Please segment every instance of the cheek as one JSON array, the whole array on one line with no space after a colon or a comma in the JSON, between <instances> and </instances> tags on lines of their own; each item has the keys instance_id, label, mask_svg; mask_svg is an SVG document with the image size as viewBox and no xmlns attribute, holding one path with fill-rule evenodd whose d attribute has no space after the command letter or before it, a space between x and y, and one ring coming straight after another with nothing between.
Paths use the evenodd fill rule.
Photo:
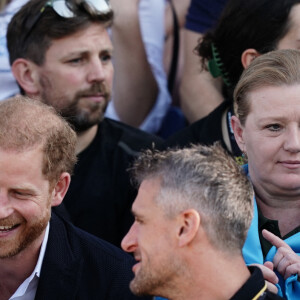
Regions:
<instances>
[{"instance_id":1,"label":"cheek","mask_svg":"<svg viewBox=\"0 0 300 300\"><path fill-rule=\"evenodd\" d=\"M61 73L59 77L58 75L56 79L58 85L65 87L63 88L67 88L69 87L74 90L74 88L75 88L81 85L84 81L84 77L83 72L78 72L80 71L76 72Z\"/></svg>"},{"instance_id":2,"label":"cheek","mask_svg":"<svg viewBox=\"0 0 300 300\"><path fill-rule=\"evenodd\" d=\"M112 87L113 83L114 72L112 68L111 70L108 70L106 77L106 82L109 87Z\"/></svg>"},{"instance_id":3,"label":"cheek","mask_svg":"<svg viewBox=\"0 0 300 300\"><path fill-rule=\"evenodd\" d=\"M83 70L77 70L62 68L58 66L56 69L54 65L54 68L48 69L46 69L45 75L52 84L52 85L55 89L58 88L62 89L62 91L69 87L73 89L78 86L82 83L84 78L84 74Z\"/></svg>"},{"instance_id":4,"label":"cheek","mask_svg":"<svg viewBox=\"0 0 300 300\"><path fill-rule=\"evenodd\" d=\"M25 203L17 206L16 209L18 212L27 222L32 223L36 222L39 219L43 217L47 214L44 206L43 209L41 206L35 203ZM23 201L26 202L28 201Z\"/></svg>"},{"instance_id":5,"label":"cheek","mask_svg":"<svg viewBox=\"0 0 300 300\"><path fill-rule=\"evenodd\" d=\"M280 150L280 146L274 141L270 141L272 140L264 139L266 140L255 143L251 143L251 144L247 146L247 150L248 160L250 163L254 163L259 166L266 165L266 163L272 162L272 161L276 160L277 155Z\"/></svg>"}]
</instances>

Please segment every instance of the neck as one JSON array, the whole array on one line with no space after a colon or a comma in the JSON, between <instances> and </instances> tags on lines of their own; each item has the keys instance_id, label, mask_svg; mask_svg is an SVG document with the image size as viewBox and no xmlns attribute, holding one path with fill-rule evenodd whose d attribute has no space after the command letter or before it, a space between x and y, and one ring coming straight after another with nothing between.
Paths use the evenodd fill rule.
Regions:
<instances>
[{"instance_id":1,"label":"neck","mask_svg":"<svg viewBox=\"0 0 300 300\"><path fill-rule=\"evenodd\" d=\"M190 266L189 271L189 276L185 276L169 295L166 295L169 300L183 300L187 299L192 300L204 300L208 299L213 300L228 300L237 292L250 277L250 273L241 255L239 255L234 258L229 255L224 256L224 254L219 251L209 251L209 249L205 255L200 254L201 258L195 257L186 264Z\"/></svg>"},{"instance_id":2,"label":"neck","mask_svg":"<svg viewBox=\"0 0 300 300\"><path fill-rule=\"evenodd\" d=\"M95 137L98 129L98 125L94 125L94 126L83 132L77 133L77 141L76 150L76 154L78 154L87 148L91 143Z\"/></svg>"},{"instance_id":3,"label":"neck","mask_svg":"<svg viewBox=\"0 0 300 300\"><path fill-rule=\"evenodd\" d=\"M0 259L0 279L1 277L0 286L0 300L9 299L18 288L31 274L36 266L40 251L40 248L43 240L44 234L39 238L35 241L27 248L22 251L18 254L12 257Z\"/></svg>"},{"instance_id":4,"label":"neck","mask_svg":"<svg viewBox=\"0 0 300 300\"><path fill-rule=\"evenodd\" d=\"M294 229L300 225L300 199L295 201L291 201L287 199L269 198L264 198L256 194L256 200L259 207L263 215L267 218L273 220L277 220L281 236L284 236Z\"/></svg>"}]
</instances>

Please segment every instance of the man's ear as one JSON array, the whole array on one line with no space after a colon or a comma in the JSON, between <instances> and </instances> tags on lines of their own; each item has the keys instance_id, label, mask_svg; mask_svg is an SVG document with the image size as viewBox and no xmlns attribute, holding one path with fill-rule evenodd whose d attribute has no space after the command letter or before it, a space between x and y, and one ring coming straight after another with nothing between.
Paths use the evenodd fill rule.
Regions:
<instances>
[{"instance_id":1,"label":"man's ear","mask_svg":"<svg viewBox=\"0 0 300 300\"><path fill-rule=\"evenodd\" d=\"M11 69L14 76L19 84L23 89L27 95L35 95L39 94L39 90L37 82L37 69L36 71L37 66L32 62L28 60L21 58L17 58L13 63Z\"/></svg>"},{"instance_id":2,"label":"man's ear","mask_svg":"<svg viewBox=\"0 0 300 300\"><path fill-rule=\"evenodd\" d=\"M179 219L180 225L177 234L179 246L182 247L192 242L196 236L198 232L200 224L200 216L198 212L194 209L190 209L183 211L180 216L180 221Z\"/></svg>"},{"instance_id":3,"label":"man's ear","mask_svg":"<svg viewBox=\"0 0 300 300\"><path fill-rule=\"evenodd\" d=\"M70 184L71 178L70 174L66 172L62 173L58 181L54 187L52 193L52 197L51 206L56 206L60 205L63 200L64 197L68 190Z\"/></svg>"},{"instance_id":4,"label":"man's ear","mask_svg":"<svg viewBox=\"0 0 300 300\"><path fill-rule=\"evenodd\" d=\"M236 116L232 116L231 119L231 125L234 132L235 139L240 149L243 153L246 153L246 147L243 136L243 131L244 133L243 127L240 122L240 121Z\"/></svg>"},{"instance_id":5,"label":"man's ear","mask_svg":"<svg viewBox=\"0 0 300 300\"><path fill-rule=\"evenodd\" d=\"M245 70L247 68L254 59L260 55L260 53L256 51L258 50L252 49L247 49L242 53L241 58L241 62Z\"/></svg>"}]
</instances>

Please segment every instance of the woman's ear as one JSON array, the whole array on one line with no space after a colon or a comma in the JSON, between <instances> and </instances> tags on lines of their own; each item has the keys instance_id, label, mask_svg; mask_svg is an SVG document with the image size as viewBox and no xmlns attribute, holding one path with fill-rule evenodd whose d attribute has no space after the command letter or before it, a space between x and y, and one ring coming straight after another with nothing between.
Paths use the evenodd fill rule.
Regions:
<instances>
[{"instance_id":1,"label":"woman's ear","mask_svg":"<svg viewBox=\"0 0 300 300\"><path fill-rule=\"evenodd\" d=\"M231 125L234 132L235 139L240 149L243 153L246 153L246 146L244 141L243 134L244 131L239 119L235 116L232 116L231 119Z\"/></svg>"},{"instance_id":2,"label":"woman's ear","mask_svg":"<svg viewBox=\"0 0 300 300\"><path fill-rule=\"evenodd\" d=\"M14 76L18 83L22 88L25 92L26 95L30 96L39 94L39 90L37 82L37 69L36 71L37 66L32 62L22 58L17 58L13 63L11 69Z\"/></svg>"},{"instance_id":3,"label":"woman's ear","mask_svg":"<svg viewBox=\"0 0 300 300\"><path fill-rule=\"evenodd\" d=\"M247 68L254 59L260 55L258 51L254 49L247 49L242 53L241 58L241 62L245 70Z\"/></svg>"}]
</instances>

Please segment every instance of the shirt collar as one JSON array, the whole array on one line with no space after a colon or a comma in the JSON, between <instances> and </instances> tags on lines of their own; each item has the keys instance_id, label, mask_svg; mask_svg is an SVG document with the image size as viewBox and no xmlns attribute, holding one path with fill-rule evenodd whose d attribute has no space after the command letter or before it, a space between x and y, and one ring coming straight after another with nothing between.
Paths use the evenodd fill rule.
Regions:
<instances>
[{"instance_id":1,"label":"shirt collar","mask_svg":"<svg viewBox=\"0 0 300 300\"><path fill-rule=\"evenodd\" d=\"M258 295L259 297L263 293L266 288L264 279L260 269L257 267L252 267L248 267L248 268L251 274L250 278L245 282L245 283L238 291L230 300L249 299L258 299Z\"/></svg>"}]
</instances>

